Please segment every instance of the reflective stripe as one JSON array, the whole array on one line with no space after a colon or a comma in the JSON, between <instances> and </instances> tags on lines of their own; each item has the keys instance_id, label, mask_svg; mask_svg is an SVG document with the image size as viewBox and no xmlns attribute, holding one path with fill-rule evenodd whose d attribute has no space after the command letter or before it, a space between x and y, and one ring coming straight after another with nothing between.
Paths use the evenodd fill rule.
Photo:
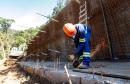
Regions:
<instances>
[{"instance_id":1,"label":"reflective stripe","mask_svg":"<svg viewBox=\"0 0 130 84\"><path fill-rule=\"evenodd\" d=\"M83 57L90 57L90 53L88 52L83 52Z\"/></svg>"},{"instance_id":2,"label":"reflective stripe","mask_svg":"<svg viewBox=\"0 0 130 84\"><path fill-rule=\"evenodd\" d=\"M82 54L79 58L79 60L82 60L83 59L83 55Z\"/></svg>"},{"instance_id":3,"label":"reflective stripe","mask_svg":"<svg viewBox=\"0 0 130 84\"><path fill-rule=\"evenodd\" d=\"M88 52L83 52L83 56L82 54L79 58L79 60L83 60L83 57L90 57L90 53Z\"/></svg>"},{"instance_id":4,"label":"reflective stripe","mask_svg":"<svg viewBox=\"0 0 130 84\"><path fill-rule=\"evenodd\" d=\"M83 57L90 57L90 55L83 55Z\"/></svg>"},{"instance_id":5,"label":"reflective stripe","mask_svg":"<svg viewBox=\"0 0 130 84\"><path fill-rule=\"evenodd\" d=\"M81 38L79 38L79 42L85 42L85 39Z\"/></svg>"},{"instance_id":6,"label":"reflective stripe","mask_svg":"<svg viewBox=\"0 0 130 84\"><path fill-rule=\"evenodd\" d=\"M87 34L87 30L86 29L85 34Z\"/></svg>"},{"instance_id":7,"label":"reflective stripe","mask_svg":"<svg viewBox=\"0 0 130 84\"><path fill-rule=\"evenodd\" d=\"M90 53L88 52L83 52L84 55L90 55Z\"/></svg>"}]
</instances>

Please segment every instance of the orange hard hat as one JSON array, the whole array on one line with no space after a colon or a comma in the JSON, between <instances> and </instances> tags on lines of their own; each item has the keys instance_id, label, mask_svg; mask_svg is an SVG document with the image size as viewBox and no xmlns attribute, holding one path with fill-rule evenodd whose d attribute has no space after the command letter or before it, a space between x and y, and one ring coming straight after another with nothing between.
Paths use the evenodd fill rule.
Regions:
<instances>
[{"instance_id":1,"label":"orange hard hat","mask_svg":"<svg viewBox=\"0 0 130 84\"><path fill-rule=\"evenodd\" d=\"M63 27L63 30L67 36L71 37L75 35L76 34L76 30L74 25L70 23L66 23Z\"/></svg>"}]
</instances>

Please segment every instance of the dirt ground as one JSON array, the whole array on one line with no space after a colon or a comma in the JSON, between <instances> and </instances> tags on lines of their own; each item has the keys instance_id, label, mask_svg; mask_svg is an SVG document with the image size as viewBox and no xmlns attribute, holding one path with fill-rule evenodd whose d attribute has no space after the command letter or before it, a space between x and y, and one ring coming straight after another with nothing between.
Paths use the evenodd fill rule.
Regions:
<instances>
[{"instance_id":1,"label":"dirt ground","mask_svg":"<svg viewBox=\"0 0 130 84\"><path fill-rule=\"evenodd\" d=\"M8 59L9 60L5 59L7 60L0 60L0 84L39 84L35 82L37 81L33 80L33 78L32 78L23 71L18 68L17 69L16 60Z\"/></svg>"}]
</instances>

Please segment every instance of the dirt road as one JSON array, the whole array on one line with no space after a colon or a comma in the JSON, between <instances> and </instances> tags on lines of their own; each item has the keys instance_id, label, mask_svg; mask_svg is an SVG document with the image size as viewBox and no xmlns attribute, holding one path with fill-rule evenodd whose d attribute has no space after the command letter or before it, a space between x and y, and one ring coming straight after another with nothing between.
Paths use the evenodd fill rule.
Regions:
<instances>
[{"instance_id":1,"label":"dirt road","mask_svg":"<svg viewBox=\"0 0 130 84\"><path fill-rule=\"evenodd\" d=\"M19 70L21 69L18 69L16 65L15 60L9 60L11 59L5 61L1 60L0 63L0 84L35 84L35 81L32 79L34 78L32 78L26 74L24 73L26 72Z\"/></svg>"}]
</instances>

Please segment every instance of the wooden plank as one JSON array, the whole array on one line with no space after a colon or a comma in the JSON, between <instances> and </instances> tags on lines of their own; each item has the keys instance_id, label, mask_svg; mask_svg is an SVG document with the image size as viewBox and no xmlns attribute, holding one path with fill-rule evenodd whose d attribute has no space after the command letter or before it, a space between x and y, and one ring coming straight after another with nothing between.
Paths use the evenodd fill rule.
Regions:
<instances>
[{"instance_id":1,"label":"wooden plank","mask_svg":"<svg viewBox=\"0 0 130 84\"><path fill-rule=\"evenodd\" d=\"M85 7L85 4L84 4L80 6L80 10L81 9Z\"/></svg>"},{"instance_id":2,"label":"wooden plank","mask_svg":"<svg viewBox=\"0 0 130 84\"><path fill-rule=\"evenodd\" d=\"M86 13L85 13L79 17L79 19L82 18L88 14Z\"/></svg>"},{"instance_id":3,"label":"wooden plank","mask_svg":"<svg viewBox=\"0 0 130 84\"><path fill-rule=\"evenodd\" d=\"M79 22L79 23L83 23L86 22L87 18L84 19Z\"/></svg>"},{"instance_id":4,"label":"wooden plank","mask_svg":"<svg viewBox=\"0 0 130 84\"><path fill-rule=\"evenodd\" d=\"M81 14L87 11L86 10L84 7L83 11L82 9L79 14Z\"/></svg>"}]
</instances>

